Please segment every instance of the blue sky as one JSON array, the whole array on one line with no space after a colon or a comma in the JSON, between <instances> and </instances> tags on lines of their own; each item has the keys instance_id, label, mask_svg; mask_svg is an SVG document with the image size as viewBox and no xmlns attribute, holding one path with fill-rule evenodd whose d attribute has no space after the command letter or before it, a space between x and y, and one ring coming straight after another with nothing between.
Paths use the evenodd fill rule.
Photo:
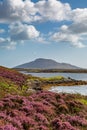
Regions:
<instances>
[{"instance_id":1,"label":"blue sky","mask_svg":"<svg viewBox=\"0 0 87 130\"><path fill-rule=\"evenodd\" d=\"M53 59L59 62L64 62L79 66L85 68L87 68L87 63L86 59L87 55L87 0L78 0L80 1L72 0L38 0L24 0L26 1L18 0L0 0L0 65L8 67L13 67L17 65L31 61L37 58L48 58Z\"/></svg>"}]
</instances>

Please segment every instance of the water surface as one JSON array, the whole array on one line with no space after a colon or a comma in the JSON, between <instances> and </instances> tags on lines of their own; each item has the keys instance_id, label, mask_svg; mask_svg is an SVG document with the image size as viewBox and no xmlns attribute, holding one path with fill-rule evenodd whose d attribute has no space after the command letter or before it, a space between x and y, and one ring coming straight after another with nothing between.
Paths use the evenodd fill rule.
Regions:
<instances>
[{"instance_id":1,"label":"water surface","mask_svg":"<svg viewBox=\"0 0 87 130\"><path fill-rule=\"evenodd\" d=\"M62 76L68 78L66 77L71 77L72 79L81 80L87 80L87 73L27 73L25 74L30 74L34 76L41 77L49 77L58 76Z\"/></svg>"},{"instance_id":2,"label":"water surface","mask_svg":"<svg viewBox=\"0 0 87 130\"><path fill-rule=\"evenodd\" d=\"M87 85L83 85L79 86L54 86L56 87L52 86L49 91L55 92L60 93L58 92L71 93L78 93L82 95L87 95ZM24 72L22 73L29 74L30 74L34 76L41 77L49 77L58 76L62 76L68 78L66 77L71 77L73 79L79 80L83 80L87 81L87 73L28 73Z\"/></svg>"},{"instance_id":3,"label":"water surface","mask_svg":"<svg viewBox=\"0 0 87 130\"><path fill-rule=\"evenodd\" d=\"M55 86L51 87L49 91L50 91L58 93L62 92L65 93L73 93L77 94L78 93L82 95L87 95L87 85L83 85L79 86L57 86L53 87Z\"/></svg>"}]
</instances>

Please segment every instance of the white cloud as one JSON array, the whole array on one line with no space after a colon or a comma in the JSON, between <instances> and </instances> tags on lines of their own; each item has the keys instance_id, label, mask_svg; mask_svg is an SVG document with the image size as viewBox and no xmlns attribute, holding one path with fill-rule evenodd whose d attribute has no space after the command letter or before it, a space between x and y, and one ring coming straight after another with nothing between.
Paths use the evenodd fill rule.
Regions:
<instances>
[{"instance_id":1,"label":"white cloud","mask_svg":"<svg viewBox=\"0 0 87 130\"><path fill-rule=\"evenodd\" d=\"M15 23L14 23L9 26L9 31L10 37L8 38L2 38L1 36L0 41L0 47L8 49L8 50L15 49L17 44L19 44L17 43L23 44L25 40L37 40L38 41L40 34L40 32L36 30L36 28L32 25L23 24L19 22Z\"/></svg>"},{"instance_id":2,"label":"white cloud","mask_svg":"<svg viewBox=\"0 0 87 130\"><path fill-rule=\"evenodd\" d=\"M77 8L72 10L69 4L67 3L62 3L61 1L57 0L39 0L39 1L35 3L30 0L4 0L1 2L0 0L0 23L8 23L10 24L9 29L9 33L6 35L9 35L10 39L11 40L8 40L9 38L0 38L0 45L7 46L9 43L8 48L16 46L18 39L20 42L20 43L25 41L26 40L30 40L34 39L42 43L48 43L49 41L49 33L48 36L41 37L41 33L33 26L33 22L37 22L38 21L42 22L51 21L58 22L65 21L65 20L70 22L70 25L64 25L60 27L60 30L51 34L51 40L58 42L65 42L69 43L74 46L79 47L81 48L85 46L83 43L87 40L86 38L87 36L87 8L82 8L84 9ZM0 34L4 33L5 31L4 29L0 29ZM48 41L45 40L47 39ZM7 45L6 43L7 41ZM32 25L29 25L30 24Z\"/></svg>"},{"instance_id":3,"label":"white cloud","mask_svg":"<svg viewBox=\"0 0 87 130\"><path fill-rule=\"evenodd\" d=\"M12 42L10 38L0 38L0 47L8 50L12 50L16 48L16 46L17 42L13 41Z\"/></svg>"},{"instance_id":4,"label":"white cloud","mask_svg":"<svg viewBox=\"0 0 87 130\"><path fill-rule=\"evenodd\" d=\"M9 22L13 22L17 21L31 23L35 21L60 21L67 20L71 21L70 20L75 22L79 22L86 21L87 23L87 8L81 9L80 8L74 9L72 10L69 4L67 3L62 3L61 1L57 0L41 0L35 3L30 0L4 0L1 2L0 0L0 22L4 22L5 23Z\"/></svg>"},{"instance_id":5,"label":"white cloud","mask_svg":"<svg viewBox=\"0 0 87 130\"><path fill-rule=\"evenodd\" d=\"M3 0L3 2L0 2L0 22L6 22L4 23L8 22L17 21L21 21L30 22L34 20L34 18L33 18L36 12L36 10L34 6L34 3L29 0L24 0L26 1L20 0Z\"/></svg>"},{"instance_id":6,"label":"white cloud","mask_svg":"<svg viewBox=\"0 0 87 130\"><path fill-rule=\"evenodd\" d=\"M47 21L49 20L54 21L58 21L67 20L69 16L68 15L70 14L71 8L69 4L67 3L64 4L57 0L45 0L39 1L35 3L30 0L3 0L3 2L0 2L0 22L6 22L19 21L26 22L30 23L28 22L39 21L37 20L41 21L42 19L42 21L46 20Z\"/></svg>"},{"instance_id":7,"label":"white cloud","mask_svg":"<svg viewBox=\"0 0 87 130\"><path fill-rule=\"evenodd\" d=\"M80 23L84 21L87 22L87 8L81 9L79 8L72 10L69 4L67 3L62 3L61 1L57 0L41 0L35 3L30 0L2 0L4 1L0 2L0 22L6 22L7 24L7 21L12 22L18 22L16 21L31 23L29 22L39 21L37 20L44 21L61 21L65 20L70 21L70 20L74 22Z\"/></svg>"},{"instance_id":8,"label":"white cloud","mask_svg":"<svg viewBox=\"0 0 87 130\"><path fill-rule=\"evenodd\" d=\"M76 23L83 23L83 22L87 23L87 8L83 8L83 9L78 8L73 10L72 9L71 16L71 20L75 22Z\"/></svg>"},{"instance_id":9,"label":"white cloud","mask_svg":"<svg viewBox=\"0 0 87 130\"><path fill-rule=\"evenodd\" d=\"M72 45L80 48L85 47L84 43L85 43L86 40L87 42L87 8L81 9L77 8L77 9L72 10L70 16L70 18L72 22L70 25L62 25L60 28L60 30L54 33L53 32L53 36L52 34L51 37L54 41L59 42L63 42L70 43Z\"/></svg>"},{"instance_id":10,"label":"white cloud","mask_svg":"<svg viewBox=\"0 0 87 130\"><path fill-rule=\"evenodd\" d=\"M9 50L11 49L15 49L17 44L19 44L17 43L23 44L25 40L31 40L38 41L38 40L40 37L40 32L36 30L36 29L33 25L23 24L19 22L11 24L9 26L9 39L8 37L6 38L0 37L0 46L1 48L5 48ZM3 32L2 30L1 32Z\"/></svg>"},{"instance_id":11,"label":"white cloud","mask_svg":"<svg viewBox=\"0 0 87 130\"><path fill-rule=\"evenodd\" d=\"M11 43L12 45L10 38L4 38L0 37L0 47L2 48L6 48L6 49L10 48L11 50ZM12 46L12 48L13 48L13 47Z\"/></svg>"},{"instance_id":12,"label":"white cloud","mask_svg":"<svg viewBox=\"0 0 87 130\"><path fill-rule=\"evenodd\" d=\"M58 21L67 20L70 12L71 12L71 8L69 4L68 3L64 3L66 4L59 2L61 1L55 0L49 0L45 1L47 0L43 0L38 2L37 2L35 6L38 10L38 13L41 15L42 19L48 21L48 20L51 21Z\"/></svg>"},{"instance_id":13,"label":"white cloud","mask_svg":"<svg viewBox=\"0 0 87 130\"><path fill-rule=\"evenodd\" d=\"M13 41L18 40L29 40L34 39L38 37L39 37L40 33L40 32L36 30L36 28L32 25L23 24L19 22L20 23L15 23L11 25L10 26L10 32L11 40L15 40Z\"/></svg>"},{"instance_id":14,"label":"white cloud","mask_svg":"<svg viewBox=\"0 0 87 130\"><path fill-rule=\"evenodd\" d=\"M81 24L82 23L78 24L74 24L76 23L72 24L68 26L65 25L61 26L60 30L59 31L54 33L54 34L51 35L51 39L57 42L62 42L69 43L74 46L81 48L85 47L84 42L86 40L84 36L87 36L87 25L83 24L85 23Z\"/></svg>"}]
</instances>

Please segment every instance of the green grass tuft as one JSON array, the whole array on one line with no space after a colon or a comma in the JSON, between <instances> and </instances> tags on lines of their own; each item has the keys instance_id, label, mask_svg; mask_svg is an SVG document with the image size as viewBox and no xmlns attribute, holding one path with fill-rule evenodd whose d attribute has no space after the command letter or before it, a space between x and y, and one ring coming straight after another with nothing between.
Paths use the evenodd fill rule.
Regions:
<instances>
[{"instance_id":1,"label":"green grass tuft","mask_svg":"<svg viewBox=\"0 0 87 130\"><path fill-rule=\"evenodd\" d=\"M80 102L85 105L87 105L87 99L80 99Z\"/></svg>"},{"instance_id":2,"label":"green grass tuft","mask_svg":"<svg viewBox=\"0 0 87 130\"><path fill-rule=\"evenodd\" d=\"M61 80L66 79L62 76L53 76L55 77L51 77L43 78L43 80L53 81L57 80Z\"/></svg>"}]
</instances>

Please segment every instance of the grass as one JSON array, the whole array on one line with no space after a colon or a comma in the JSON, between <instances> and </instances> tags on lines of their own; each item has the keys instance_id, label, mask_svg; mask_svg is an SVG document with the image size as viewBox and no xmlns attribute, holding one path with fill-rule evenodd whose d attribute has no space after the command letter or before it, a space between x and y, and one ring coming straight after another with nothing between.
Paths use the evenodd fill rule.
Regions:
<instances>
[{"instance_id":1,"label":"grass","mask_svg":"<svg viewBox=\"0 0 87 130\"><path fill-rule=\"evenodd\" d=\"M60 76L56 76L52 77L42 78L44 80L50 81L61 80L66 79L64 77Z\"/></svg>"},{"instance_id":2,"label":"grass","mask_svg":"<svg viewBox=\"0 0 87 130\"><path fill-rule=\"evenodd\" d=\"M14 70L3 67L0 66L0 98L2 98L7 95L9 94L18 95L24 95L26 93L27 87L26 83L28 76L22 74Z\"/></svg>"},{"instance_id":3,"label":"grass","mask_svg":"<svg viewBox=\"0 0 87 130\"><path fill-rule=\"evenodd\" d=\"M80 102L85 105L87 105L87 99L80 99Z\"/></svg>"},{"instance_id":4,"label":"grass","mask_svg":"<svg viewBox=\"0 0 87 130\"><path fill-rule=\"evenodd\" d=\"M8 79L1 77L0 78L0 96L1 98L7 94L10 94L8 93L13 94L19 94L21 92L18 90L18 86L15 84L13 83L15 82L13 82Z\"/></svg>"}]
</instances>

